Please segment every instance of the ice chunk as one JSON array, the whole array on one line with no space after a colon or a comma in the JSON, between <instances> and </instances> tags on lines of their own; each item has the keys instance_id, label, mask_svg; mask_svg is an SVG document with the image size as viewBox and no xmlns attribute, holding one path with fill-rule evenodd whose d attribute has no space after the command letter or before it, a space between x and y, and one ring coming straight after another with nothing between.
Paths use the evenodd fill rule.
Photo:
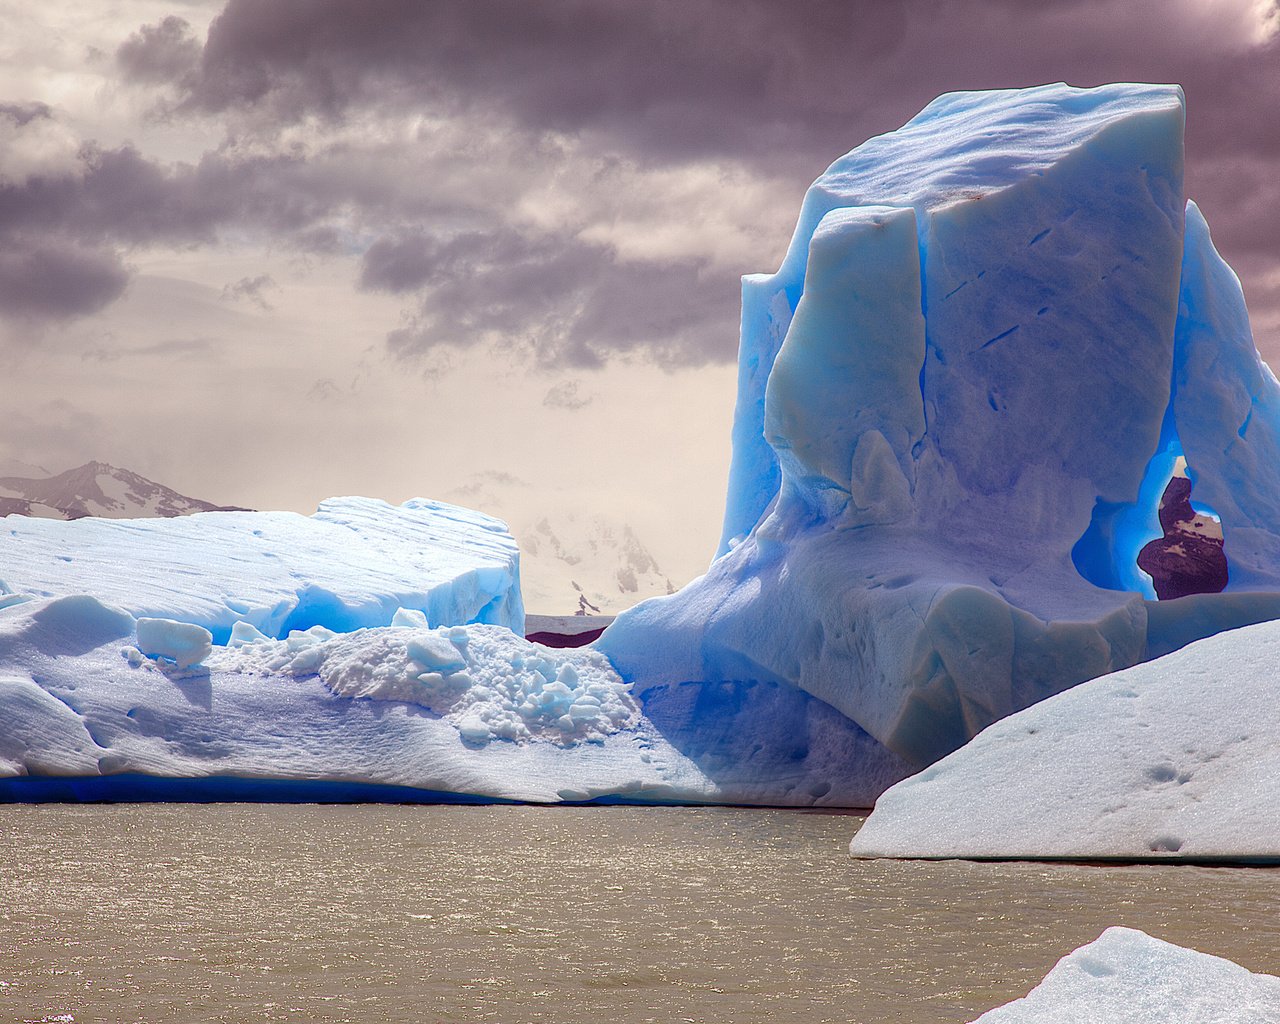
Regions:
<instances>
[{"instance_id":1,"label":"ice chunk","mask_svg":"<svg viewBox=\"0 0 1280 1024\"><path fill-rule=\"evenodd\" d=\"M239 621L233 624L228 642L230 646L236 647L251 643L255 643L269 639L267 636L250 623Z\"/></svg>"},{"instance_id":2,"label":"ice chunk","mask_svg":"<svg viewBox=\"0 0 1280 1024\"><path fill-rule=\"evenodd\" d=\"M992 725L955 753L886 791L850 846L857 856L1236 861L1280 861L1280 703L1276 699L1275 665L1280 662L1280 622L1267 622L1204 639L1165 657L1083 684Z\"/></svg>"},{"instance_id":3,"label":"ice chunk","mask_svg":"<svg viewBox=\"0 0 1280 1024\"><path fill-rule=\"evenodd\" d=\"M426 614L420 610L414 609L398 608L393 615L390 625L397 627L418 628L428 628L429 624Z\"/></svg>"},{"instance_id":4,"label":"ice chunk","mask_svg":"<svg viewBox=\"0 0 1280 1024\"><path fill-rule=\"evenodd\" d=\"M150 658L163 658L173 661L181 669L202 663L212 652L212 634L206 629L197 625L160 618L141 617L137 621L137 648Z\"/></svg>"},{"instance_id":5,"label":"ice chunk","mask_svg":"<svg viewBox=\"0 0 1280 1024\"><path fill-rule=\"evenodd\" d=\"M204 626L219 644L226 644L236 623L242 621L275 638L319 624L340 632L389 623L399 608L421 608L432 626L479 621L523 629L523 608L519 590L518 547L501 522L478 512L417 498L398 507L370 498L329 498L311 518L287 512L212 512L170 519L126 520L84 519L68 522L8 516L0 536L0 562L10 588L43 598L84 592L142 617L168 618Z\"/></svg>"},{"instance_id":6,"label":"ice chunk","mask_svg":"<svg viewBox=\"0 0 1280 1024\"><path fill-rule=\"evenodd\" d=\"M428 631L419 631L407 642L406 649L409 657L426 671L451 672L459 670L466 666L466 660L448 636Z\"/></svg>"},{"instance_id":7,"label":"ice chunk","mask_svg":"<svg viewBox=\"0 0 1280 1024\"><path fill-rule=\"evenodd\" d=\"M1280 1020L1280 977L1253 973L1231 961L1161 941L1133 928L1111 927L1096 940L1066 955L1028 996L983 1014L974 1024L1151 1024L1160 1020L1182 1024L1223 1024L1248 1021L1252 1024L1277 1024Z\"/></svg>"},{"instance_id":8,"label":"ice chunk","mask_svg":"<svg viewBox=\"0 0 1280 1024\"><path fill-rule=\"evenodd\" d=\"M738 405L721 555L705 576L674 597L653 599L621 615L597 643L628 680L649 684L753 682L797 686L842 711L897 757L921 767L957 748L992 722L1085 680L1129 666L1218 630L1280 616L1280 516L1279 462L1280 392L1254 352L1235 279L1212 251L1196 210L1183 199L1183 98L1178 86L1124 84L1079 90L1059 84L1031 89L957 93L940 97L902 128L869 141L835 162L809 189L788 254L777 274L744 281ZM1241 555L1241 592L1156 608L1136 563L1180 447L1181 430L1197 498L1215 507ZM1235 500L1202 483L1212 473Z\"/></svg>"}]
</instances>

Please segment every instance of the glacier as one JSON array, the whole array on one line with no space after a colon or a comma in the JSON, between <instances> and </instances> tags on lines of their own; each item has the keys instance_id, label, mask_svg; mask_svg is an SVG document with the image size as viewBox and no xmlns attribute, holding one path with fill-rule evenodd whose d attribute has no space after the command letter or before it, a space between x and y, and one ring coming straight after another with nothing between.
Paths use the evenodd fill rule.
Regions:
<instances>
[{"instance_id":1,"label":"glacier","mask_svg":"<svg viewBox=\"0 0 1280 1024\"><path fill-rule=\"evenodd\" d=\"M1059 84L1032 89L944 94L901 129L868 141L833 164L808 190L789 250L777 274L745 277L732 462L720 554L703 577L672 597L648 601L620 616L598 643L626 679L653 683L763 681L800 688L838 709L916 770L953 751L996 720L1086 680L1157 657L1218 631L1280 616L1280 387L1255 350L1239 281L1213 247L1204 219L1183 189L1184 99L1178 86L1122 84L1082 90ZM1179 457L1185 457L1195 501L1221 518L1229 577L1225 592L1160 602L1135 562L1142 545L1160 535L1157 503Z\"/></svg>"},{"instance_id":2,"label":"glacier","mask_svg":"<svg viewBox=\"0 0 1280 1024\"><path fill-rule=\"evenodd\" d=\"M1276 699L1276 666L1280 661L1280 622L1266 622L1204 639L1164 657L1083 684L993 724L959 750L885 792L849 847L859 857L1262 863L1280 863L1280 703Z\"/></svg>"},{"instance_id":3,"label":"glacier","mask_svg":"<svg viewBox=\"0 0 1280 1024\"><path fill-rule=\"evenodd\" d=\"M1280 1020L1280 978L1252 972L1230 960L1189 949L1153 937L1135 928L1111 927L1092 942L1065 956L1027 996L985 1013L972 1024L1150 1024L1155 1021L1176 1021L1182 1024L1224 1024L1231 1021L1249 1021L1253 1024L1277 1024Z\"/></svg>"}]
</instances>

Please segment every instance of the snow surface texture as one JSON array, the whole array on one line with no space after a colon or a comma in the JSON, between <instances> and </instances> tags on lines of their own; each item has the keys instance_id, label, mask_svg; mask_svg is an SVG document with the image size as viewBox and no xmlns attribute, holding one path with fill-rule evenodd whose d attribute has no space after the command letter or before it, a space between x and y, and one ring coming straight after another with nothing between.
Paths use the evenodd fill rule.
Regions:
<instances>
[{"instance_id":1,"label":"snow surface texture","mask_svg":"<svg viewBox=\"0 0 1280 1024\"><path fill-rule=\"evenodd\" d=\"M1268 622L1210 637L1157 660L1085 683L992 725L958 751L885 792L851 844L851 853L866 857L1280 861L1280 715L1276 668L1280 661L1280 622Z\"/></svg>"},{"instance_id":2,"label":"snow surface texture","mask_svg":"<svg viewBox=\"0 0 1280 1024\"><path fill-rule=\"evenodd\" d=\"M13 603L0 611L0 799L210 799L438 799L445 795L544 802L606 800L865 806L907 770L840 713L797 690L761 684L655 687L635 694L599 653L588 649L554 650L524 641L503 628L483 624L431 630L422 611L399 608L388 626L337 634L318 625L272 640L244 621L236 624L227 644L186 667L198 627L164 622L143 629L128 612L84 595ZM277 780L292 781L301 789L253 788ZM409 787L373 792L369 786Z\"/></svg>"},{"instance_id":3,"label":"snow surface texture","mask_svg":"<svg viewBox=\"0 0 1280 1024\"><path fill-rule=\"evenodd\" d=\"M1107 929L1098 939L1066 955L1028 996L986 1013L972 1024L1149 1024L1160 1021L1189 1024L1280 1024L1280 977L1252 973L1232 961L1174 945L1130 928L1115 927Z\"/></svg>"},{"instance_id":4,"label":"snow surface texture","mask_svg":"<svg viewBox=\"0 0 1280 1024\"><path fill-rule=\"evenodd\" d=\"M896 755L922 768L1006 715L1088 679L1138 663L1220 630L1280 616L1280 545L1280 388L1254 349L1238 281L1214 251L1201 216L1183 197L1183 96L1177 86L1114 85L1084 90L1054 85L1034 89L944 94L900 130L870 140L832 165L806 195L790 250L777 274L744 279L739 390L723 545L708 574L673 597L649 601L620 616L598 643L626 678L656 682L768 681L801 688L838 708ZM1157 605L1135 558L1145 542L1161 535L1156 506L1184 447L1196 497L1221 515L1232 576L1226 592Z\"/></svg>"},{"instance_id":5,"label":"snow surface texture","mask_svg":"<svg viewBox=\"0 0 1280 1024\"><path fill-rule=\"evenodd\" d=\"M397 607L421 609L431 625L453 625L476 621L503 625L522 633L524 615L519 586L518 548L501 521L467 509L418 498L395 507L377 499L348 497L328 499L311 518L288 512L211 512L171 519L137 520L84 519L68 522L11 516L0 519L0 595L13 593L42 598L86 593L140 617L169 619L205 627L216 643L225 645L236 622L245 622L274 638L318 624L340 632L389 623Z\"/></svg>"}]
</instances>

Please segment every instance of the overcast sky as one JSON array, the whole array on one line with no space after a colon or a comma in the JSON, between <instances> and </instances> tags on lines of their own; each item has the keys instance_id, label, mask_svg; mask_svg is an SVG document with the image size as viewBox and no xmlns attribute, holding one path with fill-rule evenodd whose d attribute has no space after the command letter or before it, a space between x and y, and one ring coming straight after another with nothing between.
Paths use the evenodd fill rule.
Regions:
<instances>
[{"instance_id":1,"label":"overcast sky","mask_svg":"<svg viewBox=\"0 0 1280 1024\"><path fill-rule=\"evenodd\" d=\"M896 128L941 91L1065 82L1083 86L1118 80L1181 82L1188 96L1187 189L1208 216L1219 249L1242 277L1263 355L1280 361L1280 21L1273 0L945 0L840 2L719 0L233 0L223 3L146 0L0 0L0 454L58 471L94 458L128 467L201 499L309 511L328 494L491 498L512 517L550 509L591 509L633 524L677 583L700 568L715 545L727 466L741 274L777 269L806 186L836 157L872 135Z\"/></svg>"}]
</instances>

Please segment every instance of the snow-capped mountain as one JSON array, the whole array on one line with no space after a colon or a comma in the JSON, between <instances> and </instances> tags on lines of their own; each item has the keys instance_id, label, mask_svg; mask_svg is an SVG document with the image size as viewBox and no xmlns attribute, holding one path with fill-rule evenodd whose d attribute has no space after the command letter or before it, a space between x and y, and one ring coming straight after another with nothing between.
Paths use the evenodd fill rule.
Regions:
<instances>
[{"instance_id":1,"label":"snow-capped mountain","mask_svg":"<svg viewBox=\"0 0 1280 1024\"><path fill-rule=\"evenodd\" d=\"M72 520L91 516L105 518L166 518L206 511L241 511L236 506L222 506L186 496L130 471L95 461L53 476L23 475L0 475L0 515L18 514L50 519ZM3 468L18 468L11 463L4 463ZM30 466L23 469L38 471L39 467Z\"/></svg>"},{"instance_id":2,"label":"snow-capped mountain","mask_svg":"<svg viewBox=\"0 0 1280 1024\"><path fill-rule=\"evenodd\" d=\"M464 485L443 494L442 498L504 518L520 546L522 590L527 611L549 615L613 615L648 598L673 593L683 581L670 579L631 525L608 515L582 512L585 502L578 496L565 493L548 502L544 497L530 514L529 484L505 473L476 473Z\"/></svg>"},{"instance_id":3,"label":"snow-capped mountain","mask_svg":"<svg viewBox=\"0 0 1280 1024\"><path fill-rule=\"evenodd\" d=\"M629 525L613 522L602 516L565 514L553 520L545 516L522 528L512 527L522 551L522 577L528 606L552 609L573 608L581 614L618 612L648 597L673 593L676 588Z\"/></svg>"}]
</instances>

